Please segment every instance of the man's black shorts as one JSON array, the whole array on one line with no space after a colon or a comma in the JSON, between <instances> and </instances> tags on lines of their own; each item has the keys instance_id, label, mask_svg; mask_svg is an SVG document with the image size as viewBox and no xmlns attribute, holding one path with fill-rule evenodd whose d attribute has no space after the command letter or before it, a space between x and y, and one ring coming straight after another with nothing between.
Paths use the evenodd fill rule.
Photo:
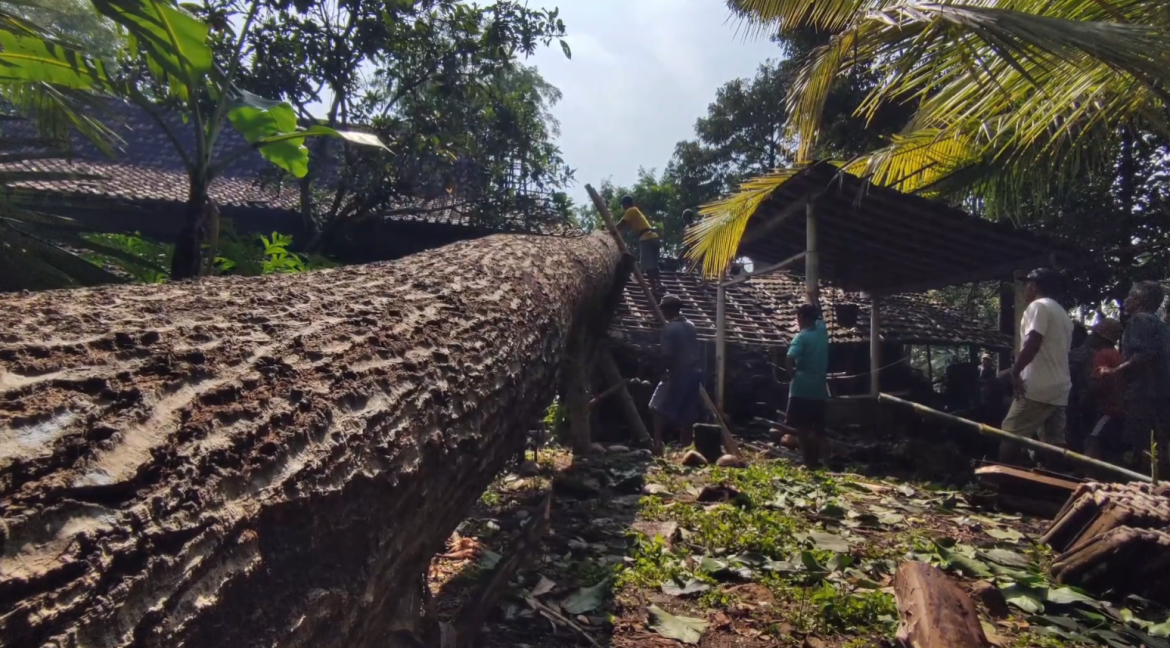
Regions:
<instances>
[{"instance_id":1,"label":"man's black shorts","mask_svg":"<svg viewBox=\"0 0 1170 648\"><path fill-rule=\"evenodd\" d=\"M812 431L818 433L824 432L825 425L826 400L795 397L789 397L786 418L787 425L802 431Z\"/></svg>"}]
</instances>

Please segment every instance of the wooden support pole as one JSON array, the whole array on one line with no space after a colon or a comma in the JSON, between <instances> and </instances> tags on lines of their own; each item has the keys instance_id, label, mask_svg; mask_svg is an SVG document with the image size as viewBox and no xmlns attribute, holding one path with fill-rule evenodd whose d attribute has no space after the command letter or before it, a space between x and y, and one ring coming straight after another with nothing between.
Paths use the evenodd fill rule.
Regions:
<instances>
[{"instance_id":1,"label":"wooden support pole","mask_svg":"<svg viewBox=\"0 0 1170 648\"><path fill-rule=\"evenodd\" d=\"M706 388L701 385L699 394L703 404L714 417L722 431L724 448L728 454L739 456L739 447L723 417L721 411L712 400ZM602 198L591 185L586 183L585 187L619 249L624 254L629 254L629 250L617 229L615 222L608 208ZM649 302L649 306L660 324L665 325L666 320L659 307L656 299L651 289L639 267L635 266L633 272L636 280L643 290Z\"/></svg>"},{"instance_id":2,"label":"wooden support pole","mask_svg":"<svg viewBox=\"0 0 1170 648\"><path fill-rule=\"evenodd\" d=\"M604 347L599 351L598 364L606 381L612 383L618 388L617 392L625 418L638 442L649 447L652 445L652 440L635 402L628 389L628 381L622 377L616 362L608 348Z\"/></svg>"},{"instance_id":3,"label":"wooden support pole","mask_svg":"<svg viewBox=\"0 0 1170 648\"><path fill-rule=\"evenodd\" d=\"M870 392L871 396L877 397L880 393L881 346L880 313L880 298L875 294L871 294L870 333Z\"/></svg>"},{"instance_id":4,"label":"wooden support pole","mask_svg":"<svg viewBox=\"0 0 1170 648\"><path fill-rule=\"evenodd\" d=\"M624 389L628 389L631 379L623 379L602 392L593 398L589 403L590 408L597 406L601 402L608 397Z\"/></svg>"},{"instance_id":5,"label":"wooden support pole","mask_svg":"<svg viewBox=\"0 0 1170 648\"><path fill-rule=\"evenodd\" d=\"M1000 286L999 296L999 332L1012 337L1014 331L1017 327L1012 284L1004 284ZM1012 358L1012 350L999 352L998 363L998 369L1002 370L1011 366Z\"/></svg>"},{"instance_id":6,"label":"wooden support pole","mask_svg":"<svg viewBox=\"0 0 1170 648\"><path fill-rule=\"evenodd\" d=\"M806 205L806 251L805 255L806 295L808 303L819 306L819 259L817 225L814 202L810 200Z\"/></svg>"},{"instance_id":7,"label":"wooden support pole","mask_svg":"<svg viewBox=\"0 0 1170 648\"><path fill-rule=\"evenodd\" d=\"M1020 326L1020 320L1028 306L1025 290L1025 284L1023 280L1023 273L1016 272L1014 279L1014 311L1015 321L1013 321L1013 354L1018 354L1021 349L1022 342Z\"/></svg>"},{"instance_id":8,"label":"wooden support pole","mask_svg":"<svg viewBox=\"0 0 1170 648\"><path fill-rule=\"evenodd\" d=\"M716 347L715 351L716 361L716 403L720 411L724 411L725 403L726 335L726 287L721 283L717 288L716 339Z\"/></svg>"},{"instance_id":9,"label":"wooden support pole","mask_svg":"<svg viewBox=\"0 0 1170 648\"><path fill-rule=\"evenodd\" d=\"M934 374L933 369L932 346L928 344L926 345L927 367L927 375L931 386L931 390L934 391Z\"/></svg>"}]
</instances>

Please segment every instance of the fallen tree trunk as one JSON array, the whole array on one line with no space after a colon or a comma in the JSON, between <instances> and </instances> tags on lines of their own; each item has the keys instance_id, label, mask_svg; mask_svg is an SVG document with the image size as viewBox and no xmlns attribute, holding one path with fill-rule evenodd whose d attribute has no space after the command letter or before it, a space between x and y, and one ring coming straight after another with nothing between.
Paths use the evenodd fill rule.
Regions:
<instances>
[{"instance_id":1,"label":"fallen tree trunk","mask_svg":"<svg viewBox=\"0 0 1170 648\"><path fill-rule=\"evenodd\" d=\"M414 634L421 626L427 564L473 502L526 439L526 428L552 398L570 329L588 324L614 284L619 251L605 235L567 239L495 235L387 263L302 274L4 296L0 303L0 634L8 646L171 646L384 647L398 629Z\"/></svg>"},{"instance_id":2,"label":"fallen tree trunk","mask_svg":"<svg viewBox=\"0 0 1170 648\"><path fill-rule=\"evenodd\" d=\"M974 601L938 568L922 562L903 562L895 574L894 587L895 595L901 621L897 637L900 645L910 648L990 648L991 644L983 631Z\"/></svg>"}]
</instances>

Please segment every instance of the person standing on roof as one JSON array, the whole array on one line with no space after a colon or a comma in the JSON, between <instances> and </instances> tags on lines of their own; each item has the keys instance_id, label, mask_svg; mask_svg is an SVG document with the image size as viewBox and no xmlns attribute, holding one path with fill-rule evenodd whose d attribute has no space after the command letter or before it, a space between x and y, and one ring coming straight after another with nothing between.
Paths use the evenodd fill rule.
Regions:
<instances>
[{"instance_id":1,"label":"person standing on roof","mask_svg":"<svg viewBox=\"0 0 1170 648\"><path fill-rule=\"evenodd\" d=\"M810 470L829 460L827 441L824 436L827 397L828 341L827 330L819 308L815 305L806 303L797 308L797 323L800 329L788 349L786 362L790 383L786 420L787 425L796 430L805 464Z\"/></svg>"},{"instance_id":2,"label":"person standing on roof","mask_svg":"<svg viewBox=\"0 0 1170 648\"><path fill-rule=\"evenodd\" d=\"M1021 319L1021 348L1011 369L1011 379L1015 397L1003 422L1002 430L1026 438L1039 438L1042 442L1066 448L1066 410L1072 385L1069 368L1069 358L1074 324L1065 310L1053 297L1059 288L1060 276L1055 270L1043 268L1032 271L1025 279L1025 295L1030 302ZM1015 443L1003 440L998 451L1001 463L1020 464L1021 447Z\"/></svg>"},{"instance_id":3,"label":"person standing on roof","mask_svg":"<svg viewBox=\"0 0 1170 648\"><path fill-rule=\"evenodd\" d=\"M1124 310L1129 316L1122 339L1123 362L1119 366L1102 368L1097 374L1106 377L1119 374L1125 377L1124 405L1126 441L1134 455L1134 461L1150 446L1151 433L1158 443L1160 458L1164 463L1170 439L1170 329L1156 314L1164 298L1164 290L1157 282L1143 281L1134 285L1123 303Z\"/></svg>"},{"instance_id":4,"label":"person standing on roof","mask_svg":"<svg viewBox=\"0 0 1170 648\"><path fill-rule=\"evenodd\" d=\"M681 444L685 447L693 443L693 427L700 417L700 389L702 385L701 352L694 323L682 315L682 301L677 295L665 295L658 306L666 320L661 337L661 352L666 371L665 376L653 393L650 403L654 426L654 452L659 455L664 451L663 432L667 426L679 429Z\"/></svg>"},{"instance_id":5,"label":"person standing on roof","mask_svg":"<svg viewBox=\"0 0 1170 648\"><path fill-rule=\"evenodd\" d=\"M660 238L648 219L639 208L635 206L634 199L628 195L621 197L621 205L623 209L623 216L617 224L618 229L633 231L639 237L639 265L644 274L653 282L657 284L660 247Z\"/></svg>"}]
</instances>

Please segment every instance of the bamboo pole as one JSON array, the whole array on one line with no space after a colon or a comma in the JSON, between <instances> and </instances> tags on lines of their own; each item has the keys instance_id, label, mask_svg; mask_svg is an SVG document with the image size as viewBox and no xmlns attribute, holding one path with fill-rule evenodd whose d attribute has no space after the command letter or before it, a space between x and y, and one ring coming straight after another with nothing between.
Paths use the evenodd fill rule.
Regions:
<instances>
[{"instance_id":1,"label":"bamboo pole","mask_svg":"<svg viewBox=\"0 0 1170 648\"><path fill-rule=\"evenodd\" d=\"M723 443L727 453L736 456L740 454L738 444L732 435L719 409L712 400L705 387L700 386L700 396L704 405L713 415L723 433ZM585 187L619 249L624 254L629 254L629 250L617 229L616 224L608 208L602 198L591 185L586 183ZM656 299L640 268L635 265L633 272L636 280L643 290L649 302L650 307L659 323L665 325L666 320L659 307Z\"/></svg>"},{"instance_id":2,"label":"bamboo pole","mask_svg":"<svg viewBox=\"0 0 1170 648\"><path fill-rule=\"evenodd\" d=\"M879 400L886 402L909 407L919 414L973 429L984 435L997 438L1049 454L1058 456L1114 473L1136 481L1151 482L1151 477L1099 460L1033 439L1018 436L997 428L965 419L883 393L878 396Z\"/></svg>"}]
</instances>

